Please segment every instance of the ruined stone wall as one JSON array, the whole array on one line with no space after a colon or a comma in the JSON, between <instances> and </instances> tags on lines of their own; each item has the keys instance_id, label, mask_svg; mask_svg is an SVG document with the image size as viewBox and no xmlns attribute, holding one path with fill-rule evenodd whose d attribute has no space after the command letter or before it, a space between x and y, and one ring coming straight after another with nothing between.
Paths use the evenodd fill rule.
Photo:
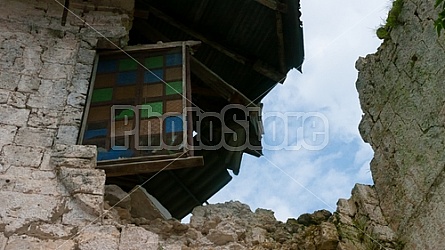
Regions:
<instances>
[{"instance_id":1,"label":"ruined stone wall","mask_svg":"<svg viewBox=\"0 0 445 250\"><path fill-rule=\"evenodd\" d=\"M88 237L97 237L101 234L106 234L101 241L108 241L117 245L131 228L122 230L122 238L120 231L111 226L95 226L103 221L103 199L105 175L102 171L94 169L96 165L96 149L92 146L75 146L77 139L94 59L98 47L110 46L106 38L110 39L119 46L124 46L128 40L128 31L131 25L131 13L128 8L109 7L112 1L107 2L108 6L99 6L86 2L71 1L73 10L104 36L99 35L84 22L70 14L67 20L66 26L61 26L62 8L56 1L11 0L1 0L0 5L0 249L100 249L88 245L90 241ZM97 235L91 236L91 231L97 229Z\"/></svg>"},{"instance_id":2,"label":"ruined stone wall","mask_svg":"<svg viewBox=\"0 0 445 250\"><path fill-rule=\"evenodd\" d=\"M393 229L403 236L400 240L405 243L406 249L445 249L443 238L445 231L444 201L445 193L444 171L445 163L444 145L445 141L445 90L444 86L445 72L444 64L445 56L445 42L443 34L439 38L433 24L438 14L434 8L435 0L397 0L403 2L402 10L388 37L383 43L376 53L358 61L359 76L357 86L364 115L360 127L363 138L372 145L375 155L371 163L371 168L382 211Z\"/></svg>"}]
</instances>

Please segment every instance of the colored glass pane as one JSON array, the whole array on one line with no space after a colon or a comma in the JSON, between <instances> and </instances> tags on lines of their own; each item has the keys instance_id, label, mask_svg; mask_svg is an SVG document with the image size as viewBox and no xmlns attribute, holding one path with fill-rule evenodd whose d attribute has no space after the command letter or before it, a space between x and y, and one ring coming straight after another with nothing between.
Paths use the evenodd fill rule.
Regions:
<instances>
[{"instance_id":1,"label":"colored glass pane","mask_svg":"<svg viewBox=\"0 0 445 250\"><path fill-rule=\"evenodd\" d=\"M120 86L124 85L128 85L135 84L137 79L137 72L135 71L133 72L122 72L118 73L117 84Z\"/></svg>"},{"instance_id":2,"label":"colored glass pane","mask_svg":"<svg viewBox=\"0 0 445 250\"><path fill-rule=\"evenodd\" d=\"M163 78L164 71L161 69L157 69L159 70L153 70L144 72L144 83L150 83L161 82Z\"/></svg>"},{"instance_id":3,"label":"colored glass pane","mask_svg":"<svg viewBox=\"0 0 445 250\"><path fill-rule=\"evenodd\" d=\"M106 61L101 61L98 63L97 72L98 73L108 73L113 72L117 70L117 61L113 60L110 60Z\"/></svg>"},{"instance_id":4,"label":"colored glass pane","mask_svg":"<svg viewBox=\"0 0 445 250\"><path fill-rule=\"evenodd\" d=\"M127 119L130 119L134 117L134 115L135 115L133 110L131 109L126 109L120 110L116 109L116 114L115 119L118 120L125 119L127 116Z\"/></svg>"},{"instance_id":5,"label":"colored glass pane","mask_svg":"<svg viewBox=\"0 0 445 250\"><path fill-rule=\"evenodd\" d=\"M88 126L90 126L90 123L93 122L102 121L106 120L107 122L109 121L111 112L110 113L111 107L109 106L101 106L97 107L91 107L89 111L88 120ZM102 126L104 127L100 127L100 128L104 128L108 126Z\"/></svg>"},{"instance_id":6,"label":"colored glass pane","mask_svg":"<svg viewBox=\"0 0 445 250\"><path fill-rule=\"evenodd\" d=\"M164 71L166 71L165 75L165 79L166 81L181 80L182 78L182 68L180 67L175 67L173 68L169 68Z\"/></svg>"},{"instance_id":7,"label":"colored glass pane","mask_svg":"<svg viewBox=\"0 0 445 250\"><path fill-rule=\"evenodd\" d=\"M138 65L138 64L134 59L128 58L129 59L124 59L119 61L119 71L125 71L136 70Z\"/></svg>"},{"instance_id":8,"label":"colored glass pane","mask_svg":"<svg viewBox=\"0 0 445 250\"><path fill-rule=\"evenodd\" d=\"M84 135L84 138L82 139L86 140L95 138L100 137L105 137L107 134L108 130L106 129L95 129L91 130L87 130Z\"/></svg>"},{"instance_id":9,"label":"colored glass pane","mask_svg":"<svg viewBox=\"0 0 445 250\"><path fill-rule=\"evenodd\" d=\"M170 116L172 117L168 117L164 120L165 128L165 132L168 133L183 131L183 121L181 116Z\"/></svg>"},{"instance_id":10,"label":"colored glass pane","mask_svg":"<svg viewBox=\"0 0 445 250\"><path fill-rule=\"evenodd\" d=\"M158 97L163 95L163 84L151 84L149 85L143 86L143 90L142 90L144 99L145 98L148 97Z\"/></svg>"},{"instance_id":11,"label":"colored glass pane","mask_svg":"<svg viewBox=\"0 0 445 250\"><path fill-rule=\"evenodd\" d=\"M173 66L182 65L182 54L178 53L179 54L172 54L166 55L166 66Z\"/></svg>"},{"instance_id":12,"label":"colored glass pane","mask_svg":"<svg viewBox=\"0 0 445 250\"><path fill-rule=\"evenodd\" d=\"M147 68L151 69L155 68L159 68L163 67L164 61L164 57L162 56L154 56L156 57L152 57L146 58L144 63Z\"/></svg>"},{"instance_id":13,"label":"colored glass pane","mask_svg":"<svg viewBox=\"0 0 445 250\"><path fill-rule=\"evenodd\" d=\"M94 88L100 88L113 87L115 84L116 79L115 81L116 74L115 73L111 74L97 74L95 78Z\"/></svg>"},{"instance_id":14,"label":"colored glass pane","mask_svg":"<svg viewBox=\"0 0 445 250\"><path fill-rule=\"evenodd\" d=\"M155 116L161 116L163 113L163 103L161 102L153 102L151 103L147 103L142 105L141 108L141 118L147 118Z\"/></svg>"},{"instance_id":15,"label":"colored glass pane","mask_svg":"<svg viewBox=\"0 0 445 250\"><path fill-rule=\"evenodd\" d=\"M166 112L175 112L182 113L183 108L182 99L179 99L175 100L170 100L166 102Z\"/></svg>"},{"instance_id":16,"label":"colored glass pane","mask_svg":"<svg viewBox=\"0 0 445 250\"><path fill-rule=\"evenodd\" d=\"M114 95L116 100L129 99L134 99L136 95L136 90L135 86L128 86L124 87L120 87L116 88Z\"/></svg>"},{"instance_id":17,"label":"colored glass pane","mask_svg":"<svg viewBox=\"0 0 445 250\"><path fill-rule=\"evenodd\" d=\"M93 103L97 102L110 101L112 98L113 93L113 89L111 88L107 88L103 89L95 89L93 92L92 97L92 101Z\"/></svg>"},{"instance_id":18,"label":"colored glass pane","mask_svg":"<svg viewBox=\"0 0 445 250\"><path fill-rule=\"evenodd\" d=\"M178 94L182 94L183 93L182 89L182 81L176 81L174 82L168 82L166 85L166 95Z\"/></svg>"}]
</instances>

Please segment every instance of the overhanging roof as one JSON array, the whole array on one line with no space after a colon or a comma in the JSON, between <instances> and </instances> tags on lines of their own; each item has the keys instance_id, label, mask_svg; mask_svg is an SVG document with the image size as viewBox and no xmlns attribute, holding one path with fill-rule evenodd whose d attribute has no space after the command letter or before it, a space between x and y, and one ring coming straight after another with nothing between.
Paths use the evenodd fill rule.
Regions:
<instances>
[{"instance_id":1,"label":"overhanging roof","mask_svg":"<svg viewBox=\"0 0 445 250\"><path fill-rule=\"evenodd\" d=\"M278 82L283 81L288 71L293 68L301 69L304 57L302 24L300 20L300 5L298 0L285 0L281 1L269 0L137 0L136 9L148 11L148 16L136 17L134 21L135 32L142 33L149 26L161 33L162 37L151 36L152 42L166 37L172 41L193 40L201 40L203 44L196 53L195 57L223 79L252 100L259 101Z\"/></svg>"},{"instance_id":2,"label":"overhanging roof","mask_svg":"<svg viewBox=\"0 0 445 250\"><path fill-rule=\"evenodd\" d=\"M194 55L194 60L203 65L216 75L239 91L247 98L257 103L279 82L283 82L288 71L293 68L301 69L304 56L302 25L300 20L299 1L287 0L278 1L272 0L137 0L133 28L130 35L130 44L195 40L203 42ZM195 168L164 171L158 173L106 178L107 182L117 184L128 191L135 185L142 185L169 210L173 217L180 219L190 213L194 207L204 203L230 181L231 177L227 169L236 169L240 162L225 162L231 152L224 149L216 151L198 151L195 155L203 155L205 166L201 168ZM218 113L218 105L224 105L224 98L206 97L192 90L193 102L202 107L209 107ZM197 89L205 85L192 66L192 88Z\"/></svg>"}]
</instances>

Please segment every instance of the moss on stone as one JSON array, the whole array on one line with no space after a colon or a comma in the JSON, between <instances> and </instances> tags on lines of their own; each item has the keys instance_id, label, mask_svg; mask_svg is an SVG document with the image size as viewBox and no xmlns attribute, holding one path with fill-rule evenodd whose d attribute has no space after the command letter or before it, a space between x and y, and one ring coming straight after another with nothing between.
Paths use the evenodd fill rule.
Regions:
<instances>
[{"instance_id":1,"label":"moss on stone","mask_svg":"<svg viewBox=\"0 0 445 250\"><path fill-rule=\"evenodd\" d=\"M402 24L403 23L399 20L399 16L402 10L403 4L403 0L396 0L394 1L393 1L391 10L389 11L388 16L386 20L386 22L382 27L378 28L376 33L379 39L389 39L391 30L398 25Z\"/></svg>"}]
</instances>

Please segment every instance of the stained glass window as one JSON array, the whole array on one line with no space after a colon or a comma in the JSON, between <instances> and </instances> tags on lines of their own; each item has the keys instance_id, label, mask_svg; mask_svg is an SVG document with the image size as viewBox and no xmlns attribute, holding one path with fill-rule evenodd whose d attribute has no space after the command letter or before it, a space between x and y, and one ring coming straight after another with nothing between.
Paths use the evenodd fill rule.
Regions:
<instances>
[{"instance_id":1,"label":"stained glass window","mask_svg":"<svg viewBox=\"0 0 445 250\"><path fill-rule=\"evenodd\" d=\"M92 144L98 147L98 161L145 156L167 155L179 153L185 151L184 142L191 131L187 131L186 113L184 111L185 100L190 97L190 93L186 93L189 84L188 79L187 55L181 46L158 49L133 50L129 52L132 58L125 54L117 52L99 55L94 80L89 96L88 109L81 135L81 144Z\"/></svg>"}]
</instances>

